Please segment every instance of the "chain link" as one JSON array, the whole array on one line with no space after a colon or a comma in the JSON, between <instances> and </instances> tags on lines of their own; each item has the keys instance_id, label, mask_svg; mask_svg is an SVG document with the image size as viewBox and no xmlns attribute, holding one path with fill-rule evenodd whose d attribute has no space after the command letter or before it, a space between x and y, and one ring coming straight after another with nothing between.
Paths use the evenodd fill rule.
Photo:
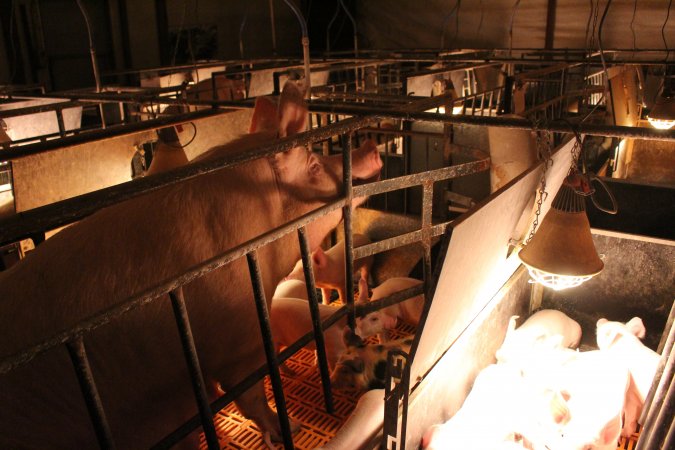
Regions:
<instances>
[{"instance_id":1,"label":"chain link","mask_svg":"<svg viewBox=\"0 0 675 450\"><path fill-rule=\"evenodd\" d=\"M543 161L542 174L539 188L537 192L536 210L532 228L529 235L525 241L527 245L533 237L537 229L543 203L549 195L546 189L546 174L549 167L553 165L551 144L552 142L552 132L539 129L541 124L539 120L533 120L533 131L536 137L536 143L538 160Z\"/></svg>"}]
</instances>

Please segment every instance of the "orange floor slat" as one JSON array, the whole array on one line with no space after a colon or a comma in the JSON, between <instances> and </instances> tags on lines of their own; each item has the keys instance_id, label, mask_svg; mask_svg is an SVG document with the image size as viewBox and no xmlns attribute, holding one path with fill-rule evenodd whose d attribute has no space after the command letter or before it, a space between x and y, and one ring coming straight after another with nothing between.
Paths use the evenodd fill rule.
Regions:
<instances>
[{"instance_id":1,"label":"orange floor slat","mask_svg":"<svg viewBox=\"0 0 675 450\"><path fill-rule=\"evenodd\" d=\"M320 378L315 362L315 352L303 348L287 362L287 366L296 373L292 376L281 373L287 409L291 419L301 424L301 428L293 437L295 448L299 450L315 449L327 443L336 434L353 410L360 395L354 391L333 390L334 414L326 413ZM267 449L260 432L255 423L241 416L235 406L231 404L215 415L215 423L221 449L233 449L250 450ZM404 325L390 332L390 339L407 337L413 334L415 328ZM265 380L265 387L269 403L274 409L275 405L271 386L268 376ZM207 450L206 442L202 433L200 444L201 449ZM373 337L368 340L374 344L378 341Z\"/></svg>"}]
</instances>

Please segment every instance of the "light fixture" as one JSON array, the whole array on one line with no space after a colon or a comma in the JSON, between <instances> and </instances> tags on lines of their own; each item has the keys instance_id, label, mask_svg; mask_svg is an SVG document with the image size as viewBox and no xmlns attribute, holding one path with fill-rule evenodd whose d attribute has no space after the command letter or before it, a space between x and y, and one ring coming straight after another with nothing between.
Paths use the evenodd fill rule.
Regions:
<instances>
[{"instance_id":1,"label":"light fixture","mask_svg":"<svg viewBox=\"0 0 675 450\"><path fill-rule=\"evenodd\" d=\"M552 203L550 210L544 218L538 230L529 242L519 253L519 258L528 269L531 277L542 285L558 290L577 286L601 272L604 266L593 244L589 221L585 211L585 195L583 191L588 184L586 177L574 172L565 179Z\"/></svg>"},{"instance_id":2,"label":"light fixture","mask_svg":"<svg viewBox=\"0 0 675 450\"><path fill-rule=\"evenodd\" d=\"M648 121L654 128L666 130L672 128L675 124L675 96L672 95L669 90L664 89L663 93L658 97L652 109L648 115Z\"/></svg>"},{"instance_id":3,"label":"light fixture","mask_svg":"<svg viewBox=\"0 0 675 450\"><path fill-rule=\"evenodd\" d=\"M572 164L566 177L552 202L548 212L537 230L537 225L543 201L546 195L545 186L545 171L542 177L538 205L532 230L518 254L519 259L526 266L531 277L534 281L555 290L560 290L577 286L603 271L604 264L598 255L593 242L585 206L585 197L590 197L597 208L611 214L616 214L617 210L615 199L604 183L598 177L592 176L606 191L613 205L613 210L605 209L597 203L593 195L595 191L591 186L591 179L586 173L585 159L581 157L582 173L577 170L577 162L582 151L581 136L575 131L576 141L572 149ZM545 169L549 164L550 152L539 152L548 158L544 163Z\"/></svg>"}]
</instances>

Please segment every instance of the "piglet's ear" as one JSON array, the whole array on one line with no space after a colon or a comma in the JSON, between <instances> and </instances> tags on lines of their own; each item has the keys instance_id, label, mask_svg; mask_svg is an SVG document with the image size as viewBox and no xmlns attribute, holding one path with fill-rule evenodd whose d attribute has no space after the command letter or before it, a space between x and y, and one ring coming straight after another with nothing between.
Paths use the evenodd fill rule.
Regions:
<instances>
[{"instance_id":1,"label":"piglet's ear","mask_svg":"<svg viewBox=\"0 0 675 450\"><path fill-rule=\"evenodd\" d=\"M249 133L264 132L269 132L276 133L279 128L279 121L277 105L274 100L269 97L258 97L255 102L255 106L249 130Z\"/></svg>"},{"instance_id":2,"label":"piglet's ear","mask_svg":"<svg viewBox=\"0 0 675 450\"><path fill-rule=\"evenodd\" d=\"M630 321L626 323L626 325L631 333L638 337L638 338L643 339L646 334L646 330L644 325L642 321L639 317L633 317Z\"/></svg>"},{"instance_id":3,"label":"piglet's ear","mask_svg":"<svg viewBox=\"0 0 675 450\"><path fill-rule=\"evenodd\" d=\"M279 112L279 137L287 137L305 131L307 127L307 117L308 111L303 98L303 93L294 82L287 82L284 86L280 99Z\"/></svg>"},{"instance_id":4,"label":"piglet's ear","mask_svg":"<svg viewBox=\"0 0 675 450\"><path fill-rule=\"evenodd\" d=\"M609 321L605 318L600 318L596 323L596 327L599 327L608 322Z\"/></svg>"}]
</instances>

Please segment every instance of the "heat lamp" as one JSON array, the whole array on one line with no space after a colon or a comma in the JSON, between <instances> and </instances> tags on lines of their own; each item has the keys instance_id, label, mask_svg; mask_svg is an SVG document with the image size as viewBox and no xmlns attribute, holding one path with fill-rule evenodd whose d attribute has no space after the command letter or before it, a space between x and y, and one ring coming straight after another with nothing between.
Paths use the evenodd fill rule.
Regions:
<instances>
[{"instance_id":1,"label":"heat lamp","mask_svg":"<svg viewBox=\"0 0 675 450\"><path fill-rule=\"evenodd\" d=\"M519 253L519 258L527 268L533 280L547 287L558 290L577 286L601 272L604 266L596 250L591 236L590 225L585 209L585 198L589 184L585 176L574 172L565 179L552 203L550 210L544 218L538 230L529 242Z\"/></svg>"},{"instance_id":2,"label":"heat lamp","mask_svg":"<svg viewBox=\"0 0 675 450\"><path fill-rule=\"evenodd\" d=\"M672 128L675 124L675 98L670 91L664 89L664 92L659 96L647 117L650 124L655 128L665 130Z\"/></svg>"}]
</instances>

